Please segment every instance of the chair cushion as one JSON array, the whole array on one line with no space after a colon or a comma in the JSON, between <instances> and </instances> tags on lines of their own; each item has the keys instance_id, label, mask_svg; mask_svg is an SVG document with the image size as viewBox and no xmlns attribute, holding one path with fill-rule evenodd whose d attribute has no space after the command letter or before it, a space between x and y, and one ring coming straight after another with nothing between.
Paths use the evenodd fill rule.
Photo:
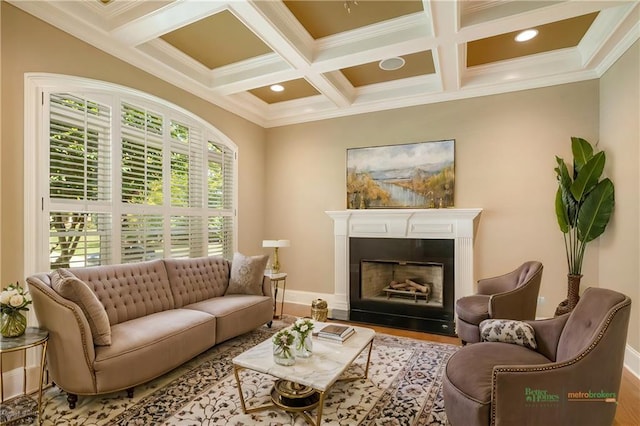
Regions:
<instances>
[{"instance_id":1,"label":"chair cushion","mask_svg":"<svg viewBox=\"0 0 640 426\"><path fill-rule=\"evenodd\" d=\"M459 318L468 323L475 324L479 324L484 320L489 318L488 305L490 296L477 294L474 295L463 297L456 301L456 312Z\"/></svg>"},{"instance_id":2,"label":"chair cushion","mask_svg":"<svg viewBox=\"0 0 640 426\"><path fill-rule=\"evenodd\" d=\"M535 332L532 326L522 321L499 319L488 319L482 321L479 326L480 330L480 335L481 341L490 342L499 342L516 344L531 349L536 349L537 345L535 337Z\"/></svg>"},{"instance_id":3,"label":"chair cushion","mask_svg":"<svg viewBox=\"0 0 640 426\"><path fill-rule=\"evenodd\" d=\"M551 361L542 354L518 345L493 342L484 342L463 347L449 358L446 368L446 375L453 386L466 395L481 403L489 403L491 398L492 374L494 366L499 365L533 365L550 363Z\"/></svg>"},{"instance_id":4,"label":"chair cushion","mask_svg":"<svg viewBox=\"0 0 640 426\"><path fill-rule=\"evenodd\" d=\"M94 344L100 346L111 345L111 330L108 316L104 307L93 290L88 285L65 269L61 269L54 271L51 275L51 281L53 289L62 296L72 301L78 305L84 313L90 327Z\"/></svg>"},{"instance_id":5,"label":"chair cushion","mask_svg":"<svg viewBox=\"0 0 640 426\"><path fill-rule=\"evenodd\" d=\"M240 253L235 253L233 258L229 283L228 287L225 294L238 294L263 295L262 286L266 265L269 257L265 255L253 256L246 256Z\"/></svg>"}]
</instances>

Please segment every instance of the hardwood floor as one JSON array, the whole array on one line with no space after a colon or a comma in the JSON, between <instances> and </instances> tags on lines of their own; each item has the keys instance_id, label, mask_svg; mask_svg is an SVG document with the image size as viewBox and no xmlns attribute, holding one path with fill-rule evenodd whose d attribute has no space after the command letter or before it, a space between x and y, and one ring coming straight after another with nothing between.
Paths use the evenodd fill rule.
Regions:
<instances>
[{"instance_id":1,"label":"hardwood floor","mask_svg":"<svg viewBox=\"0 0 640 426\"><path fill-rule=\"evenodd\" d=\"M628 369L623 369L622 381L618 401L618 405L613 425L616 426L640 426L640 379L632 374ZM425 333L421 332L391 328L373 325L366 325L377 332L392 335L442 343L447 343L457 345L461 345L460 339L452 337ZM310 316L310 307L298 304L294 304L284 303L284 314L299 316Z\"/></svg>"}]
</instances>

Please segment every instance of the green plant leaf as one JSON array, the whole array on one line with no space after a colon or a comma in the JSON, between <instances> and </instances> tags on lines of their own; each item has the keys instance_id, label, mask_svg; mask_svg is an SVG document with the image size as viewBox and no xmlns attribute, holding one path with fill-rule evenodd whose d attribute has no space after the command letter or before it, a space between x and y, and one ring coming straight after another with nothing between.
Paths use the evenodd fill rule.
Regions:
<instances>
[{"instance_id":1,"label":"green plant leaf","mask_svg":"<svg viewBox=\"0 0 640 426\"><path fill-rule=\"evenodd\" d=\"M579 211L577 227L578 231L578 239L586 243L592 241L603 233L610 219L615 202L614 197L614 186L610 179L605 178L591 191L585 199Z\"/></svg>"},{"instance_id":2,"label":"green plant leaf","mask_svg":"<svg viewBox=\"0 0 640 426\"><path fill-rule=\"evenodd\" d=\"M590 143L584 139L576 137L571 137L572 145L572 152L574 159L574 170L577 174L581 169L593 156L593 149Z\"/></svg>"},{"instance_id":3,"label":"green plant leaf","mask_svg":"<svg viewBox=\"0 0 640 426\"><path fill-rule=\"evenodd\" d=\"M570 188L572 182L572 178L569 174L566 164L562 158L556 156L557 167L555 169L559 185L568 189Z\"/></svg>"},{"instance_id":4,"label":"green plant leaf","mask_svg":"<svg viewBox=\"0 0 640 426\"><path fill-rule=\"evenodd\" d=\"M583 202L587 195L598 183L598 181L603 172L606 159L604 152L600 152L595 155L583 165L574 181L571 185L571 192L573 196L579 203Z\"/></svg>"},{"instance_id":5,"label":"green plant leaf","mask_svg":"<svg viewBox=\"0 0 640 426\"><path fill-rule=\"evenodd\" d=\"M565 163L564 160L556 156L557 166L555 169L557 176L559 186L556 196L556 211L558 222L563 233L569 232L563 229L563 224L566 223L569 228L573 228L577 219L576 213L578 208L578 202L574 199L570 189L572 184L572 180Z\"/></svg>"},{"instance_id":6,"label":"green plant leaf","mask_svg":"<svg viewBox=\"0 0 640 426\"><path fill-rule=\"evenodd\" d=\"M555 206L557 219L560 229L564 233L568 233L570 228L569 225L569 219L567 211L567 207L563 201L563 197L562 196L563 192L561 188L558 188L556 195Z\"/></svg>"}]
</instances>

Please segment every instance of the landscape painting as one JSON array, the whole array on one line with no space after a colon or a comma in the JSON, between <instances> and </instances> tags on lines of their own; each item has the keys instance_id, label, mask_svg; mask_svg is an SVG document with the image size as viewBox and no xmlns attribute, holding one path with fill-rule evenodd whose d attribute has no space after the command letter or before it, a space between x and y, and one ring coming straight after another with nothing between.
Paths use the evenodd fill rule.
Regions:
<instances>
[{"instance_id":1,"label":"landscape painting","mask_svg":"<svg viewBox=\"0 0 640 426\"><path fill-rule=\"evenodd\" d=\"M347 149L347 209L399 208L439 208L452 207L454 200L454 140L426 142L387 146Z\"/></svg>"}]
</instances>

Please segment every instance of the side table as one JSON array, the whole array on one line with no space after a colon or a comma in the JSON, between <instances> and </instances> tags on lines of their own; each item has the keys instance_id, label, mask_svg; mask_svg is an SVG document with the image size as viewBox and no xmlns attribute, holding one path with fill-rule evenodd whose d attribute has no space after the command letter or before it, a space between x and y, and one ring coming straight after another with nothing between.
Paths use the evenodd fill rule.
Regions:
<instances>
[{"instance_id":1,"label":"side table","mask_svg":"<svg viewBox=\"0 0 640 426\"><path fill-rule=\"evenodd\" d=\"M287 273L278 273L264 274L269 277L274 285L274 299L273 318L278 319L282 317L285 297ZM283 283L282 294L280 308L280 315L277 315L277 299L279 288L279 283L281 282Z\"/></svg>"},{"instance_id":2,"label":"side table","mask_svg":"<svg viewBox=\"0 0 640 426\"><path fill-rule=\"evenodd\" d=\"M11 352L24 350L23 361L23 395L26 395L26 359L27 357L26 350L33 347L42 346L42 353L40 359L40 365L39 380L37 400L37 414L38 424L42 423L42 395L44 374L46 365L46 355L49 333L47 330L34 327L27 327L25 333L21 336L10 338L5 338L0 336L0 371L2 371L2 355ZM0 386L0 400L4 402L4 395L3 386ZM12 423L20 418L12 418L8 423Z\"/></svg>"}]
</instances>

